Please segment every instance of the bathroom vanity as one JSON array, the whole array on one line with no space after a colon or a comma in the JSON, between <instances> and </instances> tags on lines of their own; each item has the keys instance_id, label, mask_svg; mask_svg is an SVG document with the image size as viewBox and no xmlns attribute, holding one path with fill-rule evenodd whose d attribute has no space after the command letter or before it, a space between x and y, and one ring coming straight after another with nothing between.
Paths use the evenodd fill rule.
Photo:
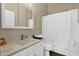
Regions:
<instances>
[{"instance_id":1,"label":"bathroom vanity","mask_svg":"<svg viewBox=\"0 0 79 59\"><path fill-rule=\"evenodd\" d=\"M21 51L14 54L12 55L15 56L44 56L43 45L44 42L42 41L38 42L40 41L38 39L35 43L34 41L34 44L32 44L28 45L28 48L26 48ZM33 41L32 40L32 42L33 42Z\"/></svg>"},{"instance_id":2,"label":"bathroom vanity","mask_svg":"<svg viewBox=\"0 0 79 59\"><path fill-rule=\"evenodd\" d=\"M8 43L7 45L3 46L0 47L0 55L3 56L43 56L44 54L43 49L43 45L44 41L43 40L39 41L41 40L31 39L32 40L29 39L27 40L25 40L21 42L22 41L18 41L14 43Z\"/></svg>"},{"instance_id":3,"label":"bathroom vanity","mask_svg":"<svg viewBox=\"0 0 79 59\"><path fill-rule=\"evenodd\" d=\"M0 28L3 29L32 29L30 30L34 29L34 12L33 8L29 7L27 4L23 3L13 3L15 4L11 3L3 3L5 4L1 3L0 6ZM17 40L17 38L15 42L10 42L3 46L0 46L0 55L3 56L43 56L43 46L44 40L37 40L32 38L28 38L28 39L21 40ZM15 36L14 40L16 38Z\"/></svg>"}]
</instances>

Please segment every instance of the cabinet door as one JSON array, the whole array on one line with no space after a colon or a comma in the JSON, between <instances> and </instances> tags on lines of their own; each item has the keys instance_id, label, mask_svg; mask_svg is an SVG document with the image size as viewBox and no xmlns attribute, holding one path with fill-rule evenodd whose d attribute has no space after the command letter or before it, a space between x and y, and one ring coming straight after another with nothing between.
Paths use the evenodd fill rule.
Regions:
<instances>
[{"instance_id":1,"label":"cabinet door","mask_svg":"<svg viewBox=\"0 0 79 59\"><path fill-rule=\"evenodd\" d=\"M44 51L43 50L43 42L40 42L30 47L30 52L31 50L30 55L31 56L43 56Z\"/></svg>"},{"instance_id":2,"label":"cabinet door","mask_svg":"<svg viewBox=\"0 0 79 59\"><path fill-rule=\"evenodd\" d=\"M38 48L38 49L36 53L37 56L43 56L44 55L44 51L42 50L44 50L42 45L41 44Z\"/></svg>"},{"instance_id":3,"label":"cabinet door","mask_svg":"<svg viewBox=\"0 0 79 59\"><path fill-rule=\"evenodd\" d=\"M44 54L44 50L43 43L45 42L41 42L37 44L35 50L36 56L43 56Z\"/></svg>"}]
</instances>

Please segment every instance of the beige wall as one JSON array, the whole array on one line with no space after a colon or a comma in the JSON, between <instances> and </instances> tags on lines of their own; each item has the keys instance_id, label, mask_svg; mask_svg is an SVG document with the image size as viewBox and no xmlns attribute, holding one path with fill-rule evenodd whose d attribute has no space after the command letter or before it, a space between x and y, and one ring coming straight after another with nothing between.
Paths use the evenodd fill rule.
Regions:
<instances>
[{"instance_id":1,"label":"beige wall","mask_svg":"<svg viewBox=\"0 0 79 59\"><path fill-rule=\"evenodd\" d=\"M45 8L46 5L44 4L35 4L33 5L35 12L35 18L34 16L35 20L34 18L35 22L34 20L35 25L34 23L34 29L33 30L29 29L31 30L27 29L28 30L22 29L0 29L0 36L4 36L7 40L12 41L14 41L20 39L21 35L24 34L29 36L29 37L34 34L40 34L41 32L41 19L42 15L45 15L46 6Z\"/></svg>"},{"instance_id":2,"label":"beige wall","mask_svg":"<svg viewBox=\"0 0 79 59\"><path fill-rule=\"evenodd\" d=\"M42 26L42 16L46 15L47 13L47 8L46 4L42 4L41 3L37 4L34 4L35 14L35 28L34 33L37 34L42 33L42 28L41 30Z\"/></svg>"},{"instance_id":3,"label":"beige wall","mask_svg":"<svg viewBox=\"0 0 79 59\"><path fill-rule=\"evenodd\" d=\"M49 3L48 6L48 14L56 13L59 12L66 11L67 10L76 8L75 4L71 3Z\"/></svg>"}]
</instances>

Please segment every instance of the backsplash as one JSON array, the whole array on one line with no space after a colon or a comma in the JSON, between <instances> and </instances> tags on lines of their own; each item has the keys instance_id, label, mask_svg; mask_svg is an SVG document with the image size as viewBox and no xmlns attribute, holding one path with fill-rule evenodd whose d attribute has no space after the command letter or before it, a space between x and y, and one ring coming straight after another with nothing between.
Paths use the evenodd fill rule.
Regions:
<instances>
[{"instance_id":1,"label":"backsplash","mask_svg":"<svg viewBox=\"0 0 79 59\"><path fill-rule=\"evenodd\" d=\"M5 29L7 30L3 29L0 29L0 36L5 37L5 38L8 42L12 42L18 40L22 39L21 38L22 33L24 35L28 35L26 36L31 37L33 33L33 30L9 30ZM30 32L31 32L31 33L30 34Z\"/></svg>"}]
</instances>

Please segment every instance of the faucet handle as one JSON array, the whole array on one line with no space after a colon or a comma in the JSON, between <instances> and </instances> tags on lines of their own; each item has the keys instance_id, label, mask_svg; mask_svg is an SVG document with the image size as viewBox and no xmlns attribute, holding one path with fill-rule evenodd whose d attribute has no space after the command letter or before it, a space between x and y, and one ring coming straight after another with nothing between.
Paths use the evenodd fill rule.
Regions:
<instances>
[{"instance_id":1,"label":"faucet handle","mask_svg":"<svg viewBox=\"0 0 79 59\"><path fill-rule=\"evenodd\" d=\"M24 37L24 36L22 33L21 38L22 41Z\"/></svg>"},{"instance_id":2,"label":"faucet handle","mask_svg":"<svg viewBox=\"0 0 79 59\"><path fill-rule=\"evenodd\" d=\"M29 37L27 35L23 35L22 33L21 38L22 41L25 37L25 39Z\"/></svg>"}]
</instances>

